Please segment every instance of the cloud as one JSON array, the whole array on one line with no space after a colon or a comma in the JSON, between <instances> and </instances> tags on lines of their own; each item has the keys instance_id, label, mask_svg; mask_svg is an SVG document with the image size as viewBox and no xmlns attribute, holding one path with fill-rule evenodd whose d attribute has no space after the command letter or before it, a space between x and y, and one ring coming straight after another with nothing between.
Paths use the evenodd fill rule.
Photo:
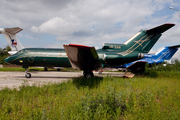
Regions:
<instances>
[{"instance_id":1,"label":"cloud","mask_svg":"<svg viewBox=\"0 0 180 120\"><path fill-rule=\"evenodd\" d=\"M53 17L53 18L45 22L38 27L33 26L32 25L31 30L33 30L33 32L37 32L37 31L41 33L47 33L55 35L60 35L73 34L73 33L78 26L78 23L69 21L62 18L57 17Z\"/></svg>"},{"instance_id":2,"label":"cloud","mask_svg":"<svg viewBox=\"0 0 180 120\"><path fill-rule=\"evenodd\" d=\"M160 0L156 1L152 0L144 1L146 0L125 0L127 1L121 0L120 1L114 0L109 1L107 0L90 0L92 1L86 0L30 0L32 1L17 0L13 1L9 0L2 0L0 3L0 25L3 27L11 27L18 26L23 28L25 30L23 32L33 36L31 38L36 38L38 34L44 34L56 36L57 42L70 43L75 43L89 45L94 45L101 46L105 42L115 42L122 43L124 42L140 30L143 29L149 29L151 28L167 22L176 22L177 26L171 30L167 31L158 42L169 42L169 39L175 43L178 42L180 27L178 24L180 19L175 12L171 15L165 13L162 11L167 11L168 7L166 6L178 6L177 1L167 0ZM160 14L163 13L163 15Z\"/></svg>"},{"instance_id":3,"label":"cloud","mask_svg":"<svg viewBox=\"0 0 180 120\"><path fill-rule=\"evenodd\" d=\"M84 1L78 0L75 5L70 3L63 9L57 12L60 14L55 17L51 17L38 26L34 24L31 28L32 31L36 33L36 32L49 34L57 36L57 40L66 40L74 42L74 40L77 42L85 41L89 40L93 42L98 41L101 43L104 41L110 41L114 39L118 39L120 37L127 38L127 39L144 27L140 24L143 22L146 22L147 20L146 16L150 16L155 12L154 9L152 1L144 1L142 0L138 2L133 2L135 1L131 0L120 2L114 1L116 0L110 1L104 0L98 1L94 0L90 1L86 0ZM157 3L156 5L158 8L160 4ZM153 6L151 7L148 6Z\"/></svg>"}]
</instances>

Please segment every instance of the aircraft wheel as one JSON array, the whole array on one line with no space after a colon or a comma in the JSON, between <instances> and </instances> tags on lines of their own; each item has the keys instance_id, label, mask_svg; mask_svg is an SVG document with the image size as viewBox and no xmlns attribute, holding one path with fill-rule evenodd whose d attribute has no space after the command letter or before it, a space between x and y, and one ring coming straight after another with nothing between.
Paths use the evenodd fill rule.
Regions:
<instances>
[{"instance_id":1,"label":"aircraft wheel","mask_svg":"<svg viewBox=\"0 0 180 120\"><path fill-rule=\"evenodd\" d=\"M30 73L26 73L25 76L27 78L31 78L31 74Z\"/></svg>"},{"instance_id":2,"label":"aircraft wheel","mask_svg":"<svg viewBox=\"0 0 180 120\"><path fill-rule=\"evenodd\" d=\"M47 69L45 66L44 71L48 71L48 67Z\"/></svg>"},{"instance_id":3,"label":"aircraft wheel","mask_svg":"<svg viewBox=\"0 0 180 120\"><path fill-rule=\"evenodd\" d=\"M60 68L58 68L57 71L60 71Z\"/></svg>"},{"instance_id":4,"label":"aircraft wheel","mask_svg":"<svg viewBox=\"0 0 180 120\"><path fill-rule=\"evenodd\" d=\"M92 71L88 71L90 72L84 72L84 77L86 78L90 78L94 77L94 75Z\"/></svg>"}]
</instances>

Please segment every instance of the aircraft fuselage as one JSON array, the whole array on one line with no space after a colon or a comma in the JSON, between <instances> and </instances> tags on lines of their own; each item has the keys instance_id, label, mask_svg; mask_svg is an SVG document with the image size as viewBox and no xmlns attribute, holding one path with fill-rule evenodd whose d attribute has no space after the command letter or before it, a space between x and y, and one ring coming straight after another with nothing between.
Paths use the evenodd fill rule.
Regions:
<instances>
[{"instance_id":1,"label":"aircraft fuselage","mask_svg":"<svg viewBox=\"0 0 180 120\"><path fill-rule=\"evenodd\" d=\"M35 66L52 67L71 67L71 65L68 58L66 53L64 49L60 49L42 48L25 48L12 55L5 59L5 62L12 64L20 65L26 67L31 66ZM117 65L122 64L136 60L139 56L139 52L132 54L128 56L129 55L124 56L120 54L124 52L122 52L119 50L107 50L99 49L101 50L97 50L97 51L99 58L98 58L101 62L103 67ZM129 59L130 58L132 59Z\"/></svg>"},{"instance_id":2,"label":"aircraft fuselage","mask_svg":"<svg viewBox=\"0 0 180 120\"><path fill-rule=\"evenodd\" d=\"M5 62L12 64L21 65L26 67L27 66L37 66L54 67L71 67L71 65L66 54L65 50L63 49L55 49L47 48L49 49L43 48L26 48L19 51L15 54L5 59Z\"/></svg>"}]
</instances>

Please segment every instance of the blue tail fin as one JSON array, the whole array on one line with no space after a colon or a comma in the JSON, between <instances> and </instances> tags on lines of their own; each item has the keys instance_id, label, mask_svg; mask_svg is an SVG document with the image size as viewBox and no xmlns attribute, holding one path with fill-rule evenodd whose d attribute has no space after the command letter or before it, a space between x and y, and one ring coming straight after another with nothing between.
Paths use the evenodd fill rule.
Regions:
<instances>
[{"instance_id":1,"label":"blue tail fin","mask_svg":"<svg viewBox=\"0 0 180 120\"><path fill-rule=\"evenodd\" d=\"M173 46L165 47L160 51L157 53L156 52L157 58L157 60L163 59L166 60L170 60L177 51L180 46L180 45L175 45L177 46Z\"/></svg>"}]
</instances>

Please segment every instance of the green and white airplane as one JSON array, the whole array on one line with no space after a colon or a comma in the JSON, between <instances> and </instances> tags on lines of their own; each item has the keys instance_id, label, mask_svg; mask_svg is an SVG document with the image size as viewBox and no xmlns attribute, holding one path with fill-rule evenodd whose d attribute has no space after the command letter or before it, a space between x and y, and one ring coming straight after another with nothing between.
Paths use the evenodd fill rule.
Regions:
<instances>
[{"instance_id":1,"label":"green and white airplane","mask_svg":"<svg viewBox=\"0 0 180 120\"><path fill-rule=\"evenodd\" d=\"M155 44L162 34L164 32L175 25L176 24L173 24L167 23L151 29L147 30L142 30L140 31L128 40L123 44L111 44L105 43L102 48L102 49L95 50L95 49L96 48L87 46L75 44L67 44L63 45L65 49L40 48L23 48L14 54L5 59L6 64L7 63L14 64L24 66L22 67L26 68L25 75L26 78L30 78L31 74L27 72L29 66L55 67L71 67L75 69L83 70L84 72L84 77L88 78L94 76L92 71L95 70L101 69L103 67L107 67L120 65L144 58L144 53L148 53L153 46ZM11 40L11 46L12 44L15 48L18 46L19 42L16 37L16 33L17 33L23 29L19 28L6 28L2 29L1 27L0 32L0 33L5 34L7 40L7 38Z\"/></svg>"}]
</instances>

